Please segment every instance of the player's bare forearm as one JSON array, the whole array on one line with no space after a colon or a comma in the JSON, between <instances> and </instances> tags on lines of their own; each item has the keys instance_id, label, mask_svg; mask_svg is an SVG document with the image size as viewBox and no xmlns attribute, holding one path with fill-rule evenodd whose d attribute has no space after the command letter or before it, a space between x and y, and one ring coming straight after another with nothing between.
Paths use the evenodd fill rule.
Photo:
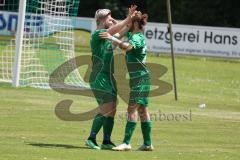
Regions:
<instances>
[{"instance_id":1,"label":"player's bare forearm","mask_svg":"<svg viewBox=\"0 0 240 160\"><path fill-rule=\"evenodd\" d=\"M130 9L129 7L129 13L127 17L127 18L113 26L106 31L111 34L112 35L113 35L120 32L123 28L131 23L133 15L134 17L137 12L136 10L137 6L136 5L132 5Z\"/></svg>"},{"instance_id":2,"label":"player's bare forearm","mask_svg":"<svg viewBox=\"0 0 240 160\"><path fill-rule=\"evenodd\" d=\"M112 35L113 35L120 32L123 27L124 29L124 26L129 25L127 24L131 23L131 18L129 15L126 19L118 23L107 30L107 32L111 34Z\"/></svg>"},{"instance_id":3,"label":"player's bare forearm","mask_svg":"<svg viewBox=\"0 0 240 160\"><path fill-rule=\"evenodd\" d=\"M130 28L130 24L128 25L123 27L120 31L120 32L115 34L114 37L118 37L116 38L120 39L128 32Z\"/></svg>"},{"instance_id":4,"label":"player's bare forearm","mask_svg":"<svg viewBox=\"0 0 240 160\"><path fill-rule=\"evenodd\" d=\"M110 40L117 46L123 50L128 51L132 49L132 45L130 43L122 41L111 35L110 33L106 32L102 32L101 34L100 32L100 37L104 39L108 39Z\"/></svg>"}]
</instances>

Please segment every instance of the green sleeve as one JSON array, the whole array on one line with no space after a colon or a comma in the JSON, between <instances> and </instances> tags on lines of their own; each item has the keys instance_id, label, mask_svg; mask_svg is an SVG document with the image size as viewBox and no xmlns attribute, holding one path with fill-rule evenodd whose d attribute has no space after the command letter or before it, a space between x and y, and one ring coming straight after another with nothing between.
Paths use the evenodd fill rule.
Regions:
<instances>
[{"instance_id":1,"label":"green sleeve","mask_svg":"<svg viewBox=\"0 0 240 160\"><path fill-rule=\"evenodd\" d=\"M144 46L144 42L143 44L144 40L141 35L140 37L138 34L134 34L134 36L133 34L129 40L129 42L133 47L135 49L143 48Z\"/></svg>"}]
</instances>

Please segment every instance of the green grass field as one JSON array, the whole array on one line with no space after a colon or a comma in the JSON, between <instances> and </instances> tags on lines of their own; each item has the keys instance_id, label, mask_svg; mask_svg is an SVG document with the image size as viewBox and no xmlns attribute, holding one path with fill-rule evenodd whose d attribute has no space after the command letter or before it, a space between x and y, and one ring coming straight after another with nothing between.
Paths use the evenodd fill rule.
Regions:
<instances>
[{"instance_id":1,"label":"green grass field","mask_svg":"<svg viewBox=\"0 0 240 160\"><path fill-rule=\"evenodd\" d=\"M152 159L161 160L239 160L240 156L240 77L240 60L225 60L217 58L205 58L180 56L176 58L177 77L179 101L175 101L173 92L168 93L167 95L151 98L149 108L152 114L158 115L159 111L170 117L169 120L157 119L153 120L153 143L156 151L151 152L140 152L135 150L127 152L99 151L91 150L85 147L84 142L90 133L91 121L66 122L57 118L54 112L54 109L57 103L65 99L70 99L75 100L71 109L72 113L80 113L95 108L97 104L94 98L61 94L54 91L31 88L13 88L10 84L0 83L0 93L1 97L0 110L0 160L7 160L104 160L108 159L117 160L148 160ZM127 107L127 104L120 100L113 133L112 137L114 142L118 144L122 141L126 121L123 117ZM171 58L167 55L163 55L158 57L151 55L148 58L148 62L161 64L169 68L168 72L161 78L166 81L172 83L171 64ZM133 136L132 143L133 150L142 144L142 138L139 122L137 128ZM86 44L82 46L77 46L78 55L85 54L90 54L88 44L88 37L82 42ZM191 116L186 119L172 120L171 115L180 115ZM201 110L198 106L204 102L207 108ZM102 130L98 136L98 143L101 144L102 136Z\"/></svg>"}]
</instances>

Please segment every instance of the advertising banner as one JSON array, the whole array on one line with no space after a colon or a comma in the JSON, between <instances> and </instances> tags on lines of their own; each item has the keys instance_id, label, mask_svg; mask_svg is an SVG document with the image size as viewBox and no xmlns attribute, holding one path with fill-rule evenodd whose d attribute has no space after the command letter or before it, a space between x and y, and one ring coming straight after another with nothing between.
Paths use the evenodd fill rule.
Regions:
<instances>
[{"instance_id":1,"label":"advertising banner","mask_svg":"<svg viewBox=\"0 0 240 160\"><path fill-rule=\"evenodd\" d=\"M206 56L210 56L235 58L240 58L240 29L234 28L212 27L199 26L185 25L173 25L174 52L177 54L193 55ZM162 53L170 53L171 50L170 45L170 35L168 31L168 25L163 23L148 23L146 27L144 32L146 40L147 46L149 52ZM59 18L54 18L45 16L37 15L26 15L25 31L40 36L45 36L65 29L67 27L63 25L57 25L53 31L51 26L58 24L57 22ZM11 12L4 12L0 11L0 35L15 35L17 28L17 23L18 17L17 13ZM89 18L71 17L72 24L75 29L80 29L85 30L90 32L96 29L96 24L94 18Z\"/></svg>"}]
</instances>

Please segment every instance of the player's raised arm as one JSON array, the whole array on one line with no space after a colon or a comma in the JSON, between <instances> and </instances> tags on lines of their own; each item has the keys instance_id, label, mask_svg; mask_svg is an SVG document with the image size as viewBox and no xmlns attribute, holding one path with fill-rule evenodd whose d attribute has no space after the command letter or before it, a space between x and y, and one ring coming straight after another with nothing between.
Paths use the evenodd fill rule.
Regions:
<instances>
[{"instance_id":1,"label":"player's raised arm","mask_svg":"<svg viewBox=\"0 0 240 160\"><path fill-rule=\"evenodd\" d=\"M125 26L120 30L121 31L115 34L114 33L114 37L119 38L117 39L121 39L130 29L132 24L129 24Z\"/></svg>"},{"instance_id":2,"label":"player's raised arm","mask_svg":"<svg viewBox=\"0 0 240 160\"><path fill-rule=\"evenodd\" d=\"M115 25L111 27L108 29L107 28L107 32L111 34L112 35L113 35L119 32L126 26L131 23L132 17L137 13L136 9L137 7L136 5L132 5L129 9L129 12L127 18L122 21L121 21Z\"/></svg>"}]
</instances>

